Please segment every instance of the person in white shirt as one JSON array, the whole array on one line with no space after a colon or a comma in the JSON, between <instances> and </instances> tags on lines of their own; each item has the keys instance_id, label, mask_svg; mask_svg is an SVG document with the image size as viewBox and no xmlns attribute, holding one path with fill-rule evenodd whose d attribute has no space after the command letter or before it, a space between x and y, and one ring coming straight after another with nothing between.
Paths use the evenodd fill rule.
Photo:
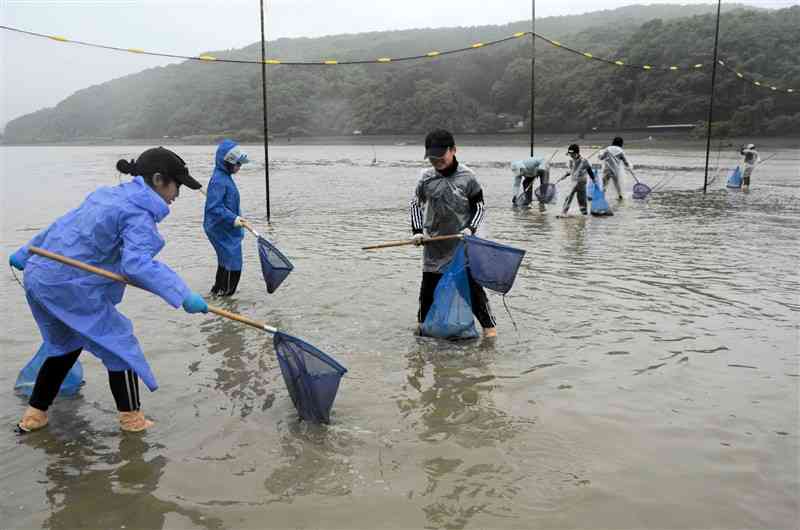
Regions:
<instances>
[{"instance_id":1,"label":"person in white shirt","mask_svg":"<svg viewBox=\"0 0 800 530\"><path fill-rule=\"evenodd\" d=\"M618 195L619 200L623 199L620 182L624 175L624 167L633 170L633 167L627 159L623 149L623 138L618 136L612 140L612 145L603 150L599 155L599 159L603 161L603 185L604 189L608 189L608 181L612 179Z\"/></svg>"},{"instance_id":2,"label":"person in white shirt","mask_svg":"<svg viewBox=\"0 0 800 530\"><path fill-rule=\"evenodd\" d=\"M742 191L747 192L749 189L751 176L755 167L760 161L760 156L756 149L754 144L750 143L740 149L740 154L744 155L744 161L743 163L744 167Z\"/></svg>"}]
</instances>

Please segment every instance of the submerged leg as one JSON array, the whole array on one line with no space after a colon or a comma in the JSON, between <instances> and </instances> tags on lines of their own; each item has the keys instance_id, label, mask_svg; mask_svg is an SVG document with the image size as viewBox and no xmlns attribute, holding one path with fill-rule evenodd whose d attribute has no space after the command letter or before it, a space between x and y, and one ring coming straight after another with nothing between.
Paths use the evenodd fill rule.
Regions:
<instances>
[{"instance_id":1,"label":"submerged leg","mask_svg":"<svg viewBox=\"0 0 800 530\"><path fill-rule=\"evenodd\" d=\"M235 271L230 271L226 270L223 279L222 288L220 292L220 296L229 296L233 295L236 291L241 277L241 270Z\"/></svg>"},{"instance_id":2,"label":"submerged leg","mask_svg":"<svg viewBox=\"0 0 800 530\"><path fill-rule=\"evenodd\" d=\"M496 336L496 321L492 313L487 296L482 286L475 282L471 275L468 277L470 290L473 313L481 325L483 329L485 337L492 337Z\"/></svg>"},{"instance_id":3,"label":"submerged leg","mask_svg":"<svg viewBox=\"0 0 800 530\"><path fill-rule=\"evenodd\" d=\"M434 299L434 294L436 287L442 276L440 273L428 272L423 272L422 282L420 288L419 300L418 321L420 324L424 322L429 310L433 303Z\"/></svg>"},{"instance_id":4,"label":"submerged leg","mask_svg":"<svg viewBox=\"0 0 800 530\"><path fill-rule=\"evenodd\" d=\"M577 192L579 186L575 186L570 192L565 199L562 210L562 214L565 215L568 213L573 198Z\"/></svg>"},{"instance_id":5,"label":"submerged leg","mask_svg":"<svg viewBox=\"0 0 800 530\"><path fill-rule=\"evenodd\" d=\"M587 215L587 202L586 189L585 185L578 185L576 188L577 198L581 213L584 215Z\"/></svg>"},{"instance_id":6,"label":"submerged leg","mask_svg":"<svg viewBox=\"0 0 800 530\"><path fill-rule=\"evenodd\" d=\"M123 431L132 432L138 432L153 426L154 422L145 418L141 408L139 393L139 388L138 377L135 372L131 370L119 371L113 371L109 370L109 384L119 412L119 419L120 427Z\"/></svg>"},{"instance_id":7,"label":"submerged leg","mask_svg":"<svg viewBox=\"0 0 800 530\"><path fill-rule=\"evenodd\" d=\"M742 188L743 191L747 191L749 190L750 182L751 175L753 171L753 166L748 166L750 167L745 167L743 179L743 183Z\"/></svg>"},{"instance_id":8,"label":"submerged leg","mask_svg":"<svg viewBox=\"0 0 800 530\"><path fill-rule=\"evenodd\" d=\"M618 195L618 200L623 200L623 196L621 191L620 180L618 175L614 173L611 177ZM607 186L604 186L604 189L608 189Z\"/></svg>"},{"instance_id":9,"label":"submerged leg","mask_svg":"<svg viewBox=\"0 0 800 530\"><path fill-rule=\"evenodd\" d=\"M211 290L211 295L218 295L222 290L223 281L225 270L222 266L218 265L215 278L215 282Z\"/></svg>"},{"instance_id":10,"label":"submerged leg","mask_svg":"<svg viewBox=\"0 0 800 530\"><path fill-rule=\"evenodd\" d=\"M45 361L39 371L29 403L29 405L45 412L51 405L58 393L63 382L80 355L82 348L59 356L48 357Z\"/></svg>"},{"instance_id":11,"label":"submerged leg","mask_svg":"<svg viewBox=\"0 0 800 530\"><path fill-rule=\"evenodd\" d=\"M50 357L45 360L39 371L27 409L18 425L18 431L23 432L30 432L46 427L48 420L47 411L57 395L64 380L81 353L82 348L62 355Z\"/></svg>"}]
</instances>

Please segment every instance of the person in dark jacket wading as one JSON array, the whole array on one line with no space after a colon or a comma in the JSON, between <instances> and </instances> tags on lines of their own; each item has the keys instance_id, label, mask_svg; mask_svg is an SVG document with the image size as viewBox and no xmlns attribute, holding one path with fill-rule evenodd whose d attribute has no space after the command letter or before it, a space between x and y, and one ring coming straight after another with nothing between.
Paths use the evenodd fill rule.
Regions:
<instances>
[{"instance_id":1,"label":"person in dark jacket wading","mask_svg":"<svg viewBox=\"0 0 800 530\"><path fill-rule=\"evenodd\" d=\"M423 243L424 235L429 237L461 233L471 235L475 233L485 217L485 209L482 189L473 171L456 159L456 146L452 134L444 129L437 129L430 132L425 139L425 155L432 167L423 170L410 205L410 216L413 237L418 245ZM425 245L423 255L423 273L419 298L418 322L423 323L433 302L435 289L443 274L443 270L452 260L459 241L455 239L429 243ZM483 328L485 337L496 337L495 319L491 312L485 290L470 277L469 281L473 312Z\"/></svg>"}]
</instances>

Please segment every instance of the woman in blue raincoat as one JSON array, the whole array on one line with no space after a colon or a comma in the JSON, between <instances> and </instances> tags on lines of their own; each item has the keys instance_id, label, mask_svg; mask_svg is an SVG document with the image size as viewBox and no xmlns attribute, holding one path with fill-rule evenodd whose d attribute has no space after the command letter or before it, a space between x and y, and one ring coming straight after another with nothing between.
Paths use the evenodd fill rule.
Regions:
<instances>
[{"instance_id":1,"label":"woman in blue raincoat","mask_svg":"<svg viewBox=\"0 0 800 530\"><path fill-rule=\"evenodd\" d=\"M47 347L48 357L39 371L28 406L18 426L20 433L41 429L48 423L47 410L55 398L64 379L83 349L87 349L102 361L108 371L110 387L118 409L121 430L140 431L154 425L141 411L138 383L140 377L151 392L159 388L133 331L132 323L114 308L122 299L125 285L31 253L29 247L39 247L123 275L133 283L154 293L176 308L182 306L189 313L208 312L208 306L201 296L191 291L180 277L166 265L154 259L165 243L156 226L170 213L169 205L178 197L181 184L197 190L202 186L190 175L183 160L173 152L160 147L144 151L136 161L119 160L116 167L119 171L136 176L130 181L113 187L103 187L90 194L80 206L64 215L14 253L9 260L13 267L25 271L24 284L27 301Z\"/></svg>"},{"instance_id":2,"label":"woman in blue raincoat","mask_svg":"<svg viewBox=\"0 0 800 530\"><path fill-rule=\"evenodd\" d=\"M215 295L229 296L235 293L241 276L242 266L242 254L241 243L244 236L243 227L250 227L249 223L240 216L240 195L233 178L242 165L249 162L248 157L233 140L225 139L218 146L215 157L215 166L212 177L208 185L203 228L217 255L218 265L215 281L210 292Z\"/></svg>"}]
</instances>

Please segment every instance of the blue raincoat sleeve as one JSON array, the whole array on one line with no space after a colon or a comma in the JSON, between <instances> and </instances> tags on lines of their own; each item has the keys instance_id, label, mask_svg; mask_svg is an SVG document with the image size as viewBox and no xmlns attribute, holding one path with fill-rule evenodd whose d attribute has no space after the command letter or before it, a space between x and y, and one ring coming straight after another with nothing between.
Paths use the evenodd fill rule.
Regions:
<instances>
[{"instance_id":1,"label":"blue raincoat sleeve","mask_svg":"<svg viewBox=\"0 0 800 530\"><path fill-rule=\"evenodd\" d=\"M231 210L226 206L224 201L227 189L226 183L217 179L213 179L209 185L207 192L206 207L206 211L209 216L214 219L221 219L225 226L233 227L237 214Z\"/></svg>"},{"instance_id":2,"label":"blue raincoat sleeve","mask_svg":"<svg viewBox=\"0 0 800 530\"><path fill-rule=\"evenodd\" d=\"M154 221L148 213L144 212L125 217L122 231L123 243L121 262L121 273L133 283L161 297L168 303L174 307L180 307L183 301L191 291L185 283L171 268L160 262L153 259L163 246L164 242L158 232Z\"/></svg>"},{"instance_id":3,"label":"blue raincoat sleeve","mask_svg":"<svg viewBox=\"0 0 800 530\"><path fill-rule=\"evenodd\" d=\"M26 244L18 249L13 255L24 265L26 264L31 255L28 249L32 246L36 247L40 247L43 242L46 238L48 233L54 225L52 224L47 228L40 232Z\"/></svg>"}]
</instances>

